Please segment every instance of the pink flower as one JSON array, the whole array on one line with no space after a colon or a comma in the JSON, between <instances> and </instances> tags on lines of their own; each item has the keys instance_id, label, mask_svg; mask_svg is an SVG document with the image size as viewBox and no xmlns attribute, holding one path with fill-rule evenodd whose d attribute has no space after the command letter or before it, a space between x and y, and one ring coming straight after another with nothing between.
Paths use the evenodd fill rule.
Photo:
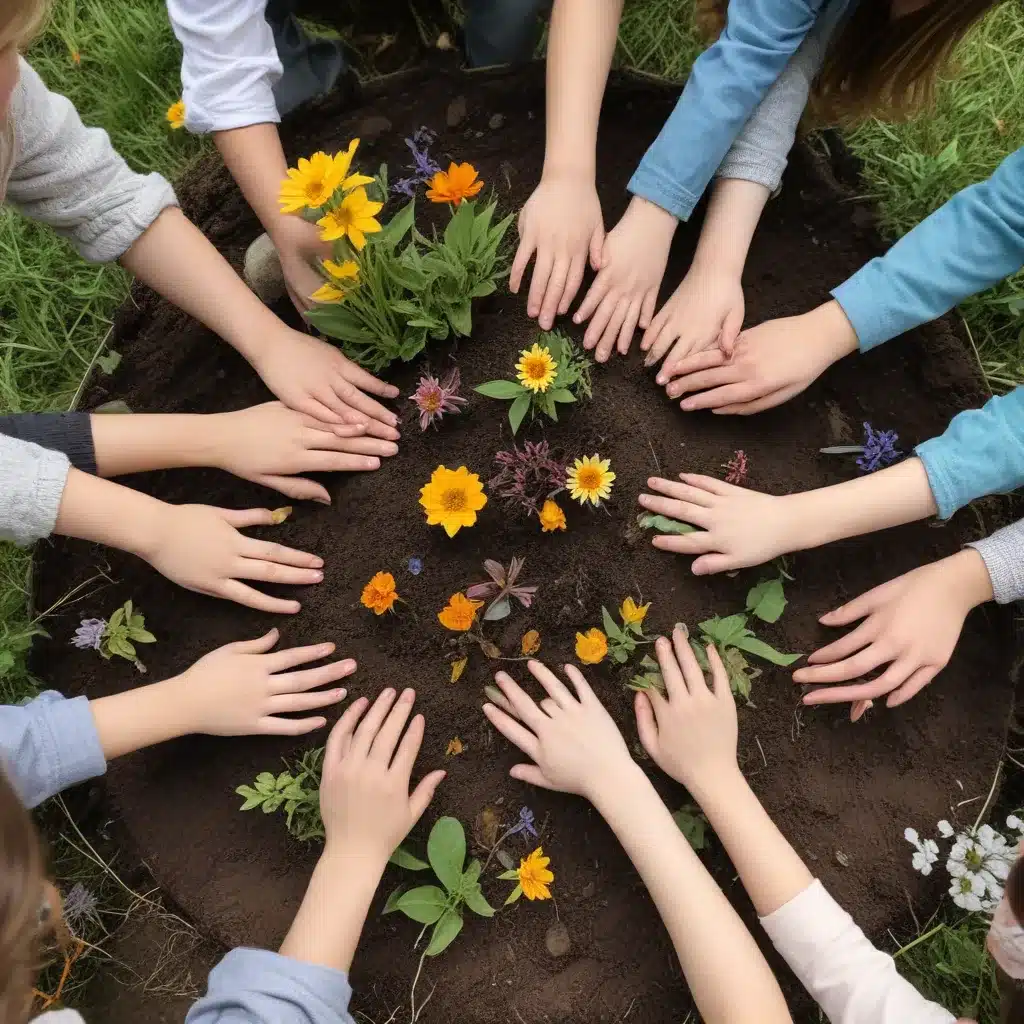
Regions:
<instances>
[{"instance_id":1,"label":"pink flower","mask_svg":"<svg viewBox=\"0 0 1024 1024\"><path fill-rule=\"evenodd\" d=\"M424 431L447 413L457 414L461 411L459 406L466 403L467 399L458 394L460 387L460 374L456 366L442 382L428 372L421 376L416 391L409 397L416 405L420 414L420 428Z\"/></svg>"}]
</instances>

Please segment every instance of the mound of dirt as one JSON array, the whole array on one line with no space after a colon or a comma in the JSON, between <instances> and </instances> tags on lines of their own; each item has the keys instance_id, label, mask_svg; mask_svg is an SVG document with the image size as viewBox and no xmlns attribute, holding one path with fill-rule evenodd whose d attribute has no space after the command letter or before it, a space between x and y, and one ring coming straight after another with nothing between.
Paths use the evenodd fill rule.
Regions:
<instances>
[{"instance_id":1,"label":"mound of dirt","mask_svg":"<svg viewBox=\"0 0 1024 1024\"><path fill-rule=\"evenodd\" d=\"M299 507L290 521L265 536L324 556L325 582L298 594L305 607L294 619L274 618L178 589L135 558L74 542L41 546L37 580L43 608L106 564L112 584L59 610L35 668L56 686L96 696L139 684L133 668L77 652L66 643L79 617L108 612L131 596L161 641L145 652L151 680L173 674L219 645L281 627L285 645L331 640L361 663L350 692L373 695L385 684L416 686L428 726L419 769L448 768L449 776L410 845L419 850L434 818L452 813L468 826L488 803L510 822L524 803L534 809L556 876L557 913L572 940L569 953L555 960L543 948L556 905L525 902L487 922L470 916L456 944L426 967L419 994L435 989L423 1021L663 1022L683 1019L691 1004L673 953L643 886L599 816L579 799L527 789L506 775L517 756L480 715L481 689L496 667L476 651L459 683L448 682L452 638L435 619L449 595L483 578L482 560L526 556L525 581L540 585L534 608L516 612L491 635L511 655L526 629L540 630L543 657L555 665L571 659L574 636L631 593L653 603L647 625L657 631L741 610L747 590L764 572L701 579L631 534L638 494L650 474L697 471L719 476L736 448L747 451L752 487L779 494L833 483L856 473L852 461L818 455L819 446L857 441L862 420L898 430L905 449L941 431L955 411L984 399L974 367L949 321L940 321L864 358L847 359L784 408L752 419L681 414L633 357L595 369L594 400L526 433L570 456L601 452L619 475L607 511L588 512L567 501L568 532L542 536L536 523L505 518L495 500L454 540L425 524L417 493L438 463L491 475L494 453L510 443L505 404L473 395L465 413L422 435L405 399L401 453L375 474L332 478L333 507ZM911 872L904 827L928 828L957 802L987 793L1003 744L1011 700L1003 618L988 610L971 616L950 667L912 703L851 727L844 707L803 709L788 671L767 667L740 715L742 764L766 807L836 897L875 935L908 922L907 894L926 917L940 889ZM141 753L110 767L109 793L158 881L199 926L224 942L275 946L292 920L317 852L291 841L278 817L239 813L235 787L318 741L197 738ZM385 83L365 109L341 113L327 101L284 126L289 157L338 148L362 133L361 166L406 164L404 137L423 124L439 132L435 152L475 163L508 210L519 208L540 174L544 137L543 73L534 68L507 74L412 74ZM805 152L796 154L782 195L770 205L752 248L745 279L749 323L806 310L881 248L870 219ZM113 344L125 357L116 375L91 390L90 404L121 397L136 411L209 412L245 407L270 397L255 374L225 344L144 289L136 289L117 324ZM791 557L786 614L759 634L782 650L809 653L833 635L816 622L821 613L892 576L956 550L977 528L969 513L943 525L914 525ZM606 218L613 225L626 203L625 181L675 101L673 91L618 78L606 93L598 170ZM379 917L390 874L369 919L353 972L357 1007L381 1021L406 999L419 955L411 948L419 927L397 915ZM522 299L501 293L478 310L472 339L428 352L435 371L457 356L465 390L511 370L517 352L536 337ZM260 227L226 172L212 158L196 167L179 188L189 214L236 265ZM213 470L154 473L127 482L166 500L240 507L284 504L277 496ZM378 569L394 572L405 604L399 615L376 618L358 605L361 588ZM631 698L614 669L603 665L588 673L632 744ZM670 289L689 265L700 219L680 229L665 282ZM706 860L749 919L751 909L714 842ZM395 366L389 376L408 396L421 367ZM688 798L647 764L671 807ZM466 97L465 119L448 128L445 114L456 97ZM445 759L446 746L457 735L467 744L463 756ZM508 886L488 879L484 890L500 904ZM418 577L405 569L413 554L425 563Z\"/></svg>"}]
</instances>

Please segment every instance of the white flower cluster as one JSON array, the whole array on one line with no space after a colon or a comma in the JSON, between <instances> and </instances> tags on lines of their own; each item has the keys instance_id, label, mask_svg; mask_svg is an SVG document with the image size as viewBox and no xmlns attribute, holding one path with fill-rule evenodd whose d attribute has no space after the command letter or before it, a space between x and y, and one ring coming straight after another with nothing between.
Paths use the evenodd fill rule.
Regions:
<instances>
[{"instance_id":1,"label":"white flower cluster","mask_svg":"<svg viewBox=\"0 0 1024 1024\"><path fill-rule=\"evenodd\" d=\"M987 824L957 833L948 821L942 819L937 825L940 838L954 841L945 864L951 879L949 893L957 906L969 912L992 912L1002 898L1004 883L1017 856L1019 837L1009 840ZM907 828L903 836L915 849L912 859L913 869L928 876L939 859L939 844L933 839L922 840L915 829ZM1024 821L1011 814L1006 821L1007 828L1024 834Z\"/></svg>"}]
</instances>

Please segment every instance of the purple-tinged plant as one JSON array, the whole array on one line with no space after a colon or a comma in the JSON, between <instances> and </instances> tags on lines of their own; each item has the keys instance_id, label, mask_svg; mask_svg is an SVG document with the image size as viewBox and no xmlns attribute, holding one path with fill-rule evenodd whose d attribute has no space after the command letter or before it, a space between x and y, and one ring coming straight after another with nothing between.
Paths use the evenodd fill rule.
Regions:
<instances>
[{"instance_id":1,"label":"purple-tinged plant","mask_svg":"<svg viewBox=\"0 0 1024 1024\"><path fill-rule=\"evenodd\" d=\"M567 468L564 462L553 457L548 441L536 442L526 441L522 450L514 445L510 450L496 452L495 459L500 471L487 482L487 487L501 499L507 513L529 516L538 515L545 500L552 497L565 488Z\"/></svg>"},{"instance_id":2,"label":"purple-tinged plant","mask_svg":"<svg viewBox=\"0 0 1024 1024\"><path fill-rule=\"evenodd\" d=\"M88 649L99 650L107 627L107 620L100 618L82 619L70 642L74 646L79 649Z\"/></svg>"},{"instance_id":3,"label":"purple-tinged plant","mask_svg":"<svg viewBox=\"0 0 1024 1024\"><path fill-rule=\"evenodd\" d=\"M85 924L91 922L102 927L102 919L99 913L99 903L97 897L85 886L81 883L75 883L62 900L62 915L64 920L74 933L79 934Z\"/></svg>"},{"instance_id":4,"label":"purple-tinged plant","mask_svg":"<svg viewBox=\"0 0 1024 1024\"><path fill-rule=\"evenodd\" d=\"M425 430L448 413L457 414L461 411L459 407L469 400L459 395L460 383L460 374L457 367L452 369L442 383L427 371L420 377L417 388L410 398L418 408L421 431Z\"/></svg>"},{"instance_id":5,"label":"purple-tinged plant","mask_svg":"<svg viewBox=\"0 0 1024 1024\"><path fill-rule=\"evenodd\" d=\"M511 828L507 831L506 835L509 836L522 833L529 843L529 836L539 839L539 834L534 826L535 818L534 814L530 808L524 806L520 809L518 822Z\"/></svg>"},{"instance_id":6,"label":"purple-tinged plant","mask_svg":"<svg viewBox=\"0 0 1024 1024\"><path fill-rule=\"evenodd\" d=\"M731 484L739 486L744 485L747 479L748 471L748 459L744 450L735 450L733 457L722 467L727 469L727 473L725 477L725 482Z\"/></svg>"},{"instance_id":7,"label":"purple-tinged plant","mask_svg":"<svg viewBox=\"0 0 1024 1024\"><path fill-rule=\"evenodd\" d=\"M896 431L875 431L869 422L863 422L865 435L862 455L856 460L858 468L865 473L870 473L894 463L903 457L904 453L895 446L899 439Z\"/></svg>"},{"instance_id":8,"label":"purple-tinged plant","mask_svg":"<svg viewBox=\"0 0 1024 1024\"><path fill-rule=\"evenodd\" d=\"M497 561L490 559L485 560L484 567L492 581L470 586L466 591L466 597L471 600L492 597L494 598L484 614L484 620L491 621L502 619L508 616L511 610L510 599L514 597L526 608L530 607L538 587L534 585L517 585L518 578L525 564L525 559L514 555L508 571Z\"/></svg>"},{"instance_id":9,"label":"purple-tinged plant","mask_svg":"<svg viewBox=\"0 0 1024 1024\"><path fill-rule=\"evenodd\" d=\"M411 556L408 561L408 570L412 575L417 576L423 571L423 563L422 559L416 556Z\"/></svg>"},{"instance_id":10,"label":"purple-tinged plant","mask_svg":"<svg viewBox=\"0 0 1024 1024\"><path fill-rule=\"evenodd\" d=\"M414 198L416 193L416 186L426 184L441 168L430 154L429 150L436 138L436 133L425 127L420 127L411 137L404 140L411 153L413 160L409 167L413 173L409 176L398 179L393 183L392 191Z\"/></svg>"}]
</instances>

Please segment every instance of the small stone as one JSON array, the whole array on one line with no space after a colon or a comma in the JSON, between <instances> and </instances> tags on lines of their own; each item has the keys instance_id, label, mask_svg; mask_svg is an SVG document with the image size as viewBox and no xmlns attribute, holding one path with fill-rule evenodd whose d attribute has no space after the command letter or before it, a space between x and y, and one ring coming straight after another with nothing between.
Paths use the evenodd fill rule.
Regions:
<instances>
[{"instance_id":1,"label":"small stone","mask_svg":"<svg viewBox=\"0 0 1024 1024\"><path fill-rule=\"evenodd\" d=\"M499 849L495 855L504 868L509 871L514 869L516 865L515 861L508 852L503 849Z\"/></svg>"},{"instance_id":2,"label":"small stone","mask_svg":"<svg viewBox=\"0 0 1024 1024\"><path fill-rule=\"evenodd\" d=\"M449 128L453 128L458 127L467 116L467 101L465 95L459 95L449 103L446 114L446 123Z\"/></svg>"},{"instance_id":3,"label":"small stone","mask_svg":"<svg viewBox=\"0 0 1024 1024\"><path fill-rule=\"evenodd\" d=\"M557 958L565 955L571 950L571 941L566 927L561 921L555 921L547 930L545 938L545 944L550 956Z\"/></svg>"},{"instance_id":4,"label":"small stone","mask_svg":"<svg viewBox=\"0 0 1024 1024\"><path fill-rule=\"evenodd\" d=\"M499 130L504 124L506 116L501 113L495 113L491 115L488 123L491 130Z\"/></svg>"},{"instance_id":5,"label":"small stone","mask_svg":"<svg viewBox=\"0 0 1024 1024\"><path fill-rule=\"evenodd\" d=\"M842 850L837 850L835 855L838 863L845 868L850 866L850 858Z\"/></svg>"},{"instance_id":6,"label":"small stone","mask_svg":"<svg viewBox=\"0 0 1024 1024\"><path fill-rule=\"evenodd\" d=\"M596 885L592 880L584 886L581 892L582 898L592 898L596 890Z\"/></svg>"},{"instance_id":7,"label":"small stone","mask_svg":"<svg viewBox=\"0 0 1024 1024\"><path fill-rule=\"evenodd\" d=\"M282 298L286 292L286 285L278 254L268 234L263 233L247 249L244 260L243 277L246 283L262 302L270 304Z\"/></svg>"},{"instance_id":8,"label":"small stone","mask_svg":"<svg viewBox=\"0 0 1024 1024\"><path fill-rule=\"evenodd\" d=\"M391 131L393 127L392 122L386 117L382 115L370 115L359 122L354 135L362 140L372 140Z\"/></svg>"},{"instance_id":9,"label":"small stone","mask_svg":"<svg viewBox=\"0 0 1024 1024\"><path fill-rule=\"evenodd\" d=\"M102 404L91 411L96 413L113 414L131 414L132 410L123 400L114 400Z\"/></svg>"}]
</instances>

